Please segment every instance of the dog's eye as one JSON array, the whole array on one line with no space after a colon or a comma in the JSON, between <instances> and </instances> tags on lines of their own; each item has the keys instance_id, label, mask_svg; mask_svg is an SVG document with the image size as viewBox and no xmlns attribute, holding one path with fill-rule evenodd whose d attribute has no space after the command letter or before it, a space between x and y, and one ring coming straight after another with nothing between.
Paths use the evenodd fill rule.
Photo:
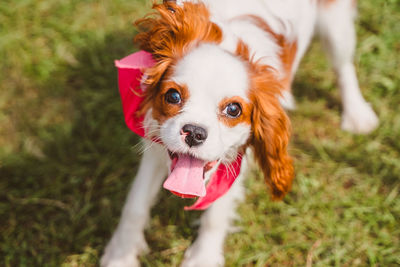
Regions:
<instances>
[{"instance_id":1,"label":"dog's eye","mask_svg":"<svg viewBox=\"0 0 400 267\"><path fill-rule=\"evenodd\" d=\"M181 102L181 96L179 92L175 89L169 89L165 95L165 101L171 104L180 104Z\"/></svg>"},{"instance_id":2,"label":"dog's eye","mask_svg":"<svg viewBox=\"0 0 400 267\"><path fill-rule=\"evenodd\" d=\"M227 116L232 118L236 118L240 116L242 111L241 107L239 103L231 103L227 105L223 111L223 114L227 115Z\"/></svg>"}]
</instances>

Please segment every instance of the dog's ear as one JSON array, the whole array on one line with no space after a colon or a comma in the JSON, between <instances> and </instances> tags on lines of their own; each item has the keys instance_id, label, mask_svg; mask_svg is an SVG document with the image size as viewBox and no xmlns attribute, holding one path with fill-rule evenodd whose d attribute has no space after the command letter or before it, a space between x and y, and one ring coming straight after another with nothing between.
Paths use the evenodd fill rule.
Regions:
<instances>
[{"instance_id":1,"label":"dog's ear","mask_svg":"<svg viewBox=\"0 0 400 267\"><path fill-rule=\"evenodd\" d=\"M273 199L278 200L283 198L290 189L294 173L292 162L287 150L289 141L290 131L290 124L287 116L281 107L278 98L280 87L279 82L277 82L272 73L267 67L259 67L255 69L256 73L252 76L252 83L251 100L253 104L252 119L252 135L250 139L250 145L253 147L255 159L262 171L264 175L266 183L270 186Z\"/></svg>"}]
</instances>

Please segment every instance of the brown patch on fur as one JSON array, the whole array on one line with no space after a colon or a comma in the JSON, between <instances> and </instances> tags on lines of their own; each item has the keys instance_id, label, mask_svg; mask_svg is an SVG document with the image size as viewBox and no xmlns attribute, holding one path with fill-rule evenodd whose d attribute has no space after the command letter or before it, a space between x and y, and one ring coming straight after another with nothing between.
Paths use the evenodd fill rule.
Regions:
<instances>
[{"instance_id":1,"label":"brown patch on fur","mask_svg":"<svg viewBox=\"0 0 400 267\"><path fill-rule=\"evenodd\" d=\"M266 183L270 186L273 199L278 200L283 198L290 189L294 175L294 171L291 159L287 151L289 142L290 132L290 123L277 98L281 91L283 86L283 82L278 80L275 72L271 67L254 62L250 57L248 47L241 41L239 41L236 52L237 55L250 63L250 73L251 81L250 100L253 105L251 117L252 135L249 141L249 145L253 147L255 160L263 172Z\"/></svg>"},{"instance_id":2,"label":"brown patch on fur","mask_svg":"<svg viewBox=\"0 0 400 267\"><path fill-rule=\"evenodd\" d=\"M222 100L219 104L219 109L220 111L219 118L223 123L229 127L233 127L240 123L242 123L250 125L251 123L251 117L252 107L250 103L246 102L243 98L236 96L237 97L226 98ZM238 103L241 107L241 115L236 118L233 118L229 117L222 113L222 112L226 107L226 106L231 103Z\"/></svg>"},{"instance_id":3,"label":"brown patch on fur","mask_svg":"<svg viewBox=\"0 0 400 267\"><path fill-rule=\"evenodd\" d=\"M291 86L293 78L292 67L297 51L297 41L289 42L283 35L275 33L265 21L261 17L253 15L247 15L245 16L241 16L236 19L244 19L248 20L269 34L274 38L276 42L281 48L280 58L281 60L284 72L284 75L281 81L283 90L291 90Z\"/></svg>"},{"instance_id":4,"label":"brown patch on fur","mask_svg":"<svg viewBox=\"0 0 400 267\"><path fill-rule=\"evenodd\" d=\"M178 84L172 81L168 81L164 82L161 82L160 88L156 96L153 101L153 108L152 112L153 118L157 120L158 122L162 123L166 120L178 114L189 97L189 92L186 86ZM165 99L165 94L171 89L175 89L180 93L181 97L181 102L178 104L174 104L168 103Z\"/></svg>"},{"instance_id":5,"label":"brown patch on fur","mask_svg":"<svg viewBox=\"0 0 400 267\"><path fill-rule=\"evenodd\" d=\"M147 79L144 82L147 87L145 94L145 98L139 113L143 115L153 104L152 100L157 96L159 89L159 84L165 74L170 67L192 49L202 43L214 43L219 44L222 40L222 31L217 25L210 21L210 15L208 10L203 3L184 3L183 7L176 5L174 2L168 1L163 4L154 4L153 7L157 12L154 17L148 17L137 21L136 23L143 31L136 36L135 41L139 44L140 48L151 53L156 61L155 66L146 70Z\"/></svg>"},{"instance_id":6,"label":"brown patch on fur","mask_svg":"<svg viewBox=\"0 0 400 267\"><path fill-rule=\"evenodd\" d=\"M280 44L282 48L282 50L281 55L280 55L285 73L285 75L283 79L282 80L283 88L290 91L293 79L294 74L292 72L292 68L293 64L297 51L297 42L292 42L292 43L284 41Z\"/></svg>"}]
</instances>

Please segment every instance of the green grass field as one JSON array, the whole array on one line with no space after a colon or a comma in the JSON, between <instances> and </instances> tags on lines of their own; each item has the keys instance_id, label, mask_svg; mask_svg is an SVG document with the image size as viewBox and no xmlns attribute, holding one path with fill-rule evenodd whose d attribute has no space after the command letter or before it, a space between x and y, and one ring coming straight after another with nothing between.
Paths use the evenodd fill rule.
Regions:
<instances>
[{"instance_id":1,"label":"green grass field","mask_svg":"<svg viewBox=\"0 0 400 267\"><path fill-rule=\"evenodd\" d=\"M152 3L136 0L125 1L29 0L2 0L0 7L0 266L95 266L119 219L121 209L140 157L133 147L139 141L124 125L113 62L137 49L131 42L135 32L132 22L147 12ZM290 114L293 126L291 149L297 173L292 192L281 202L271 202L259 173L254 169L247 181L247 200L239 208L242 218L237 224L242 230L229 236L225 249L227 266L312 266L347 266L400 266L400 0L364 0L359 2L359 17L357 21L358 45L355 61L364 95L378 113L381 123L379 129L364 137L340 131L340 101L334 75L317 40L303 61L295 81L294 90L298 103L298 110ZM141 258L144 266L178 266L184 251L195 237L199 212L186 212L181 209L188 204L163 191L153 211L153 218L146 236L152 251Z\"/></svg>"}]
</instances>

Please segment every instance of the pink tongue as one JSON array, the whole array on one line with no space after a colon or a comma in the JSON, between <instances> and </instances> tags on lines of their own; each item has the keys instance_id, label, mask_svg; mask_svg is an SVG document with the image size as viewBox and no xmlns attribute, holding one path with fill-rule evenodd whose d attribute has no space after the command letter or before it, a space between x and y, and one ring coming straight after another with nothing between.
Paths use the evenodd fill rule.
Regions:
<instances>
[{"instance_id":1,"label":"pink tongue","mask_svg":"<svg viewBox=\"0 0 400 267\"><path fill-rule=\"evenodd\" d=\"M204 181L203 176L204 166L205 164L203 160L197 159L189 155L185 154L179 154L176 164L171 173L162 186L166 189L169 190L173 193L183 198L187 198L202 197L206 195L206 190Z\"/></svg>"}]
</instances>

